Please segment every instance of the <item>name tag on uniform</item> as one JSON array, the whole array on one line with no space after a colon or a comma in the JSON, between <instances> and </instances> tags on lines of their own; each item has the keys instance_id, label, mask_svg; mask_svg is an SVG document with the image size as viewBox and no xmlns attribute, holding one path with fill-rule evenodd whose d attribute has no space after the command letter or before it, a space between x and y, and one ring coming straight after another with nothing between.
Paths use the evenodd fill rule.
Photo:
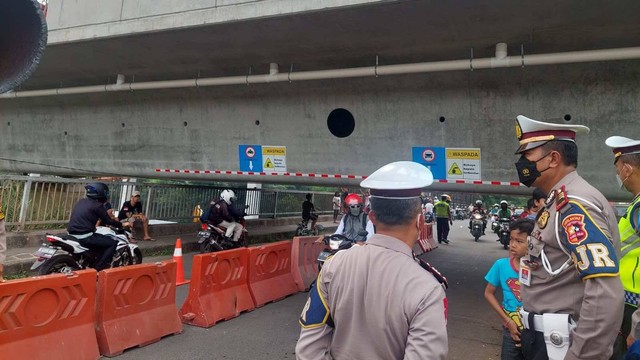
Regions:
<instances>
[{"instance_id":1,"label":"name tag on uniform","mask_svg":"<svg viewBox=\"0 0 640 360\"><path fill-rule=\"evenodd\" d=\"M531 268L527 265L523 259L520 260L519 280L520 284L526 286L530 286L531 274Z\"/></svg>"}]
</instances>

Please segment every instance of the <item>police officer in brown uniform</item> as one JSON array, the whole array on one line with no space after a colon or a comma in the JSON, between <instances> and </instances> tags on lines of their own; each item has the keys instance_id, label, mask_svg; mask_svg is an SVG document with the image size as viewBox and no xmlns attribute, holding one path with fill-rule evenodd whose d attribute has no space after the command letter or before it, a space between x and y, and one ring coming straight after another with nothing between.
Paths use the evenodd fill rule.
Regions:
<instances>
[{"instance_id":1,"label":"police officer in brown uniform","mask_svg":"<svg viewBox=\"0 0 640 360\"><path fill-rule=\"evenodd\" d=\"M425 225L421 209L420 190L433 182L432 173L425 167L417 163L402 161L385 165L361 183L362 187L371 189L371 210L369 215L376 228L376 233L363 245L339 252L325 262L300 317L302 329L296 348L296 357L300 360L331 359L382 359L386 360L403 359L411 360L426 359L434 360L445 359L448 351L446 323L446 300L443 287L437 279L438 274L429 272L414 259L412 249Z\"/></svg>"},{"instance_id":2,"label":"police officer in brown uniform","mask_svg":"<svg viewBox=\"0 0 640 360\"><path fill-rule=\"evenodd\" d=\"M611 207L601 193L580 177L576 171L577 157L576 133L588 133L589 128L579 125L564 125L541 122L519 115L517 119L516 132L520 145L517 151L521 156L516 165L520 181L527 186L536 186L548 194L545 206L538 214L534 231L530 237L528 255L523 259L520 272L521 292L523 301L522 320L525 327L521 339L525 359L608 359L612 352L612 346L620 328L623 310L623 289L619 276L620 240L615 216Z\"/></svg>"}]
</instances>

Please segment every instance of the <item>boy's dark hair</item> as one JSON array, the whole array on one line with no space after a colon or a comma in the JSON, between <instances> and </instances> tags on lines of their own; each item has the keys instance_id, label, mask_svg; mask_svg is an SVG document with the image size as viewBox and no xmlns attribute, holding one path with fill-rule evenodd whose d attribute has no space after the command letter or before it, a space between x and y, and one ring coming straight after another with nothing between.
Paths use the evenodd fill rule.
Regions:
<instances>
[{"instance_id":1,"label":"boy's dark hair","mask_svg":"<svg viewBox=\"0 0 640 360\"><path fill-rule=\"evenodd\" d=\"M509 229L510 231L517 230L520 232L528 233L526 234L530 236L534 228L534 221L531 219L521 218L514 221L509 225Z\"/></svg>"},{"instance_id":2,"label":"boy's dark hair","mask_svg":"<svg viewBox=\"0 0 640 360\"><path fill-rule=\"evenodd\" d=\"M312 196L312 195L311 193L307 193L305 197L306 197L307 200L311 200Z\"/></svg>"},{"instance_id":3,"label":"boy's dark hair","mask_svg":"<svg viewBox=\"0 0 640 360\"><path fill-rule=\"evenodd\" d=\"M541 189L537 188L535 188L532 195L533 200L546 199L546 195Z\"/></svg>"}]
</instances>

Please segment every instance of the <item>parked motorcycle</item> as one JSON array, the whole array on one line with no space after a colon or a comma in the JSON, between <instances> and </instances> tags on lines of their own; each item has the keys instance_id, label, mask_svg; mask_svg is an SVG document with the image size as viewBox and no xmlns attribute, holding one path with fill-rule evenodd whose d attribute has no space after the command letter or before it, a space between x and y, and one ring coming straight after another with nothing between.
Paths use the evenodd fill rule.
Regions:
<instances>
[{"instance_id":1,"label":"parked motorcycle","mask_svg":"<svg viewBox=\"0 0 640 360\"><path fill-rule=\"evenodd\" d=\"M473 236L475 241L477 242L480 237L481 236L482 236L484 224L484 216L477 212L472 215L471 222L471 227L470 231L472 236Z\"/></svg>"},{"instance_id":2,"label":"parked motorcycle","mask_svg":"<svg viewBox=\"0 0 640 360\"><path fill-rule=\"evenodd\" d=\"M207 222L202 223L201 231L198 232L198 242L200 253L205 253L214 252L233 249L248 246L248 231L246 228L245 216L247 215L246 210L247 206L242 211L240 215L235 217L235 221L239 223L243 228L241 236L237 242L230 240L225 237L226 231L226 227L219 225L213 225Z\"/></svg>"},{"instance_id":3,"label":"parked motorcycle","mask_svg":"<svg viewBox=\"0 0 640 360\"><path fill-rule=\"evenodd\" d=\"M508 249L510 240L510 233L509 226L511 222L511 218L500 218L497 223L497 232L499 237L498 241L502 244L504 249Z\"/></svg>"},{"instance_id":4,"label":"parked motorcycle","mask_svg":"<svg viewBox=\"0 0 640 360\"><path fill-rule=\"evenodd\" d=\"M357 243L356 241L349 239L343 235L337 234L332 234L324 237L322 241L325 245L325 249L319 254L317 259L318 263L318 270L320 271L323 265L327 258L333 255L342 250L345 250L350 248ZM358 234L364 237L369 233L366 231L362 231Z\"/></svg>"},{"instance_id":5,"label":"parked motorcycle","mask_svg":"<svg viewBox=\"0 0 640 360\"><path fill-rule=\"evenodd\" d=\"M49 234L45 234L48 244L44 243L33 255L37 258L30 270L38 270L38 275L45 275L55 273L68 273L72 271L90 268L94 268L101 255L99 252L81 245L78 239L71 235L56 236ZM104 235L114 239L118 242L111 265L111 267L115 267L138 264L142 263L142 253L137 244L130 243L131 235L131 231L126 229L119 230L115 230L109 227L98 227L96 233Z\"/></svg>"}]
</instances>

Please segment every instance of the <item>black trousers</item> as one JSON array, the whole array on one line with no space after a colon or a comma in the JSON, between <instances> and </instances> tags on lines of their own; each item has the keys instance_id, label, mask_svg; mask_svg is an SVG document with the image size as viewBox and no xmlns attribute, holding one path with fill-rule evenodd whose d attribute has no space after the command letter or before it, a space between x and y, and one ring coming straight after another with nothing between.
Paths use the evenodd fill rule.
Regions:
<instances>
[{"instance_id":1,"label":"black trousers","mask_svg":"<svg viewBox=\"0 0 640 360\"><path fill-rule=\"evenodd\" d=\"M522 352L525 360L548 360L548 357L543 333L532 330L523 329L521 335Z\"/></svg>"},{"instance_id":2,"label":"black trousers","mask_svg":"<svg viewBox=\"0 0 640 360\"><path fill-rule=\"evenodd\" d=\"M448 235L450 230L449 224L449 220L448 218L436 217L437 227L437 232L438 242L443 242L443 241L448 239Z\"/></svg>"},{"instance_id":3,"label":"black trousers","mask_svg":"<svg viewBox=\"0 0 640 360\"><path fill-rule=\"evenodd\" d=\"M614 343L613 352L611 360L622 360L627 352L626 339L630 333L631 327L631 320L633 314L638 308L628 304L625 304L624 309L624 313L623 320L620 331Z\"/></svg>"},{"instance_id":4,"label":"black trousers","mask_svg":"<svg viewBox=\"0 0 640 360\"><path fill-rule=\"evenodd\" d=\"M93 235L87 238L79 240L80 244L92 250L98 251L101 255L95 268L98 271L105 269L110 268L113 257L117 247L117 241L107 236L100 234L93 233Z\"/></svg>"}]
</instances>

